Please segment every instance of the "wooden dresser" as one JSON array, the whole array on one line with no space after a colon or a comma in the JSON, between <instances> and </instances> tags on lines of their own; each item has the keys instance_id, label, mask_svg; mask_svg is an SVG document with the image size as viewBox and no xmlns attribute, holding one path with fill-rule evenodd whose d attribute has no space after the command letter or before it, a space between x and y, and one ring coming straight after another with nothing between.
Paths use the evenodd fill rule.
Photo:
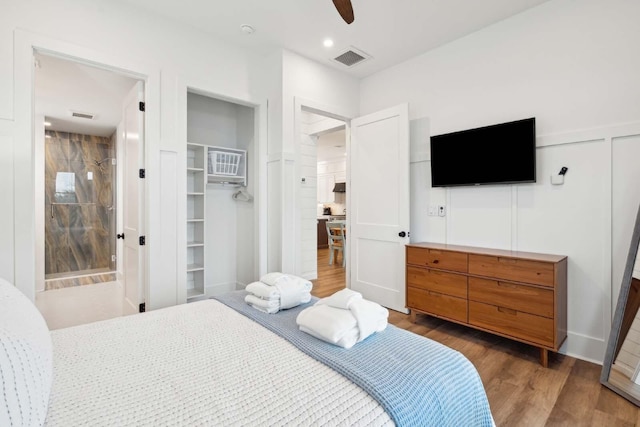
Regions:
<instances>
[{"instance_id":1,"label":"wooden dresser","mask_svg":"<svg viewBox=\"0 0 640 427\"><path fill-rule=\"evenodd\" d=\"M431 243L415 243L406 246L406 305L411 311L411 320L415 322L416 313L423 313L462 324L539 347L541 364L548 367L548 350L557 352L567 336L567 257L563 256Z\"/></svg>"}]
</instances>

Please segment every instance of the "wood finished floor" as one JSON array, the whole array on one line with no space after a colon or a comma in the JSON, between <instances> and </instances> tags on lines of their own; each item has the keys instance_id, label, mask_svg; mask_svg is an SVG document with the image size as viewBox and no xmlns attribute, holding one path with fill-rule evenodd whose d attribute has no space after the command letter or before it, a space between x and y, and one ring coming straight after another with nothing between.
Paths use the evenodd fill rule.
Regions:
<instances>
[{"instance_id":1,"label":"wood finished floor","mask_svg":"<svg viewBox=\"0 0 640 427\"><path fill-rule=\"evenodd\" d=\"M559 354L550 353L548 369L539 365L539 350L533 347L442 320L418 314L416 324L410 323L409 316L390 310L390 323L444 344L464 354L476 366L485 387L495 422L499 427L506 426L640 426L640 409L598 383L602 366ZM318 279L314 281L313 296L324 297L345 287L345 274L341 264L328 265L328 249L318 250Z\"/></svg>"}]
</instances>

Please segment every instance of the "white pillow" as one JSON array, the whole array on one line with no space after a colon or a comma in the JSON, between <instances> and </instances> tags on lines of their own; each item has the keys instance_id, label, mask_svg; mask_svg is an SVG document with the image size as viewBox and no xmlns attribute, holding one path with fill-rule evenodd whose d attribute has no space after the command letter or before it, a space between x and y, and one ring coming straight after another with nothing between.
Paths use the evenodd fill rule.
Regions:
<instances>
[{"instance_id":1,"label":"white pillow","mask_svg":"<svg viewBox=\"0 0 640 427\"><path fill-rule=\"evenodd\" d=\"M0 279L0 426L41 426L45 421L52 381L52 344L49 330L42 316L32 302L15 287L4 279Z\"/></svg>"}]
</instances>

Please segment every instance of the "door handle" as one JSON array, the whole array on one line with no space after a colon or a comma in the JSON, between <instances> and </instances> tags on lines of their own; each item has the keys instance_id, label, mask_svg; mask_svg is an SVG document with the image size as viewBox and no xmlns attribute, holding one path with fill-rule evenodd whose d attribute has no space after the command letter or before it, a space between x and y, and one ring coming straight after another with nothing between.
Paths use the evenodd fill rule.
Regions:
<instances>
[{"instance_id":1,"label":"door handle","mask_svg":"<svg viewBox=\"0 0 640 427\"><path fill-rule=\"evenodd\" d=\"M403 238L407 236L407 233L404 231L402 231L398 233L399 237L402 237Z\"/></svg>"},{"instance_id":2,"label":"door handle","mask_svg":"<svg viewBox=\"0 0 640 427\"><path fill-rule=\"evenodd\" d=\"M123 239L124 241L125 236L123 232L122 234L117 234L117 239Z\"/></svg>"}]
</instances>

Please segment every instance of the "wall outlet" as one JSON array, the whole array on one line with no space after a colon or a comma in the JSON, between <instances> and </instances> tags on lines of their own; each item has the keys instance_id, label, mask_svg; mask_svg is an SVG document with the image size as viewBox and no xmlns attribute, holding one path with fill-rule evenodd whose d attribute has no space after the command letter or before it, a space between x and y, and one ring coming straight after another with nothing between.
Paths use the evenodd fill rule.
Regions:
<instances>
[{"instance_id":1,"label":"wall outlet","mask_svg":"<svg viewBox=\"0 0 640 427\"><path fill-rule=\"evenodd\" d=\"M438 205L438 216L442 217L446 216L446 207L443 205Z\"/></svg>"}]
</instances>

